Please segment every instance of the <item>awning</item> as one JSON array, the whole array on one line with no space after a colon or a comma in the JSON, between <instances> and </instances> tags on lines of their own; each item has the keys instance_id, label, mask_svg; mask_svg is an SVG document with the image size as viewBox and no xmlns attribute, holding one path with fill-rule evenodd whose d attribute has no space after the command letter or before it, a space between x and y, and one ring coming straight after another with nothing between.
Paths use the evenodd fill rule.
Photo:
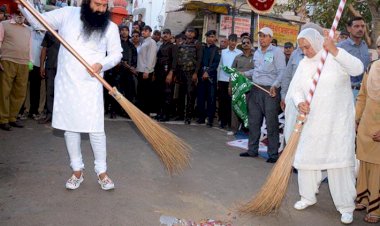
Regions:
<instances>
[{"instance_id":1,"label":"awning","mask_svg":"<svg viewBox=\"0 0 380 226\"><path fill-rule=\"evenodd\" d=\"M229 10L231 6L230 2L227 0L185 0L183 4L182 4L184 9L189 10L205 10L216 13L221 14L228 14Z\"/></svg>"}]
</instances>

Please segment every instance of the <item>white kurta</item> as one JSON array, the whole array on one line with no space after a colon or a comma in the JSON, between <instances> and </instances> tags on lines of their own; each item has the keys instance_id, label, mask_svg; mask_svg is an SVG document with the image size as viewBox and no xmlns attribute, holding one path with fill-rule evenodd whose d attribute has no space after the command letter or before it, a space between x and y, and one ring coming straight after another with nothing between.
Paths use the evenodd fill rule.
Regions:
<instances>
[{"instance_id":1,"label":"white kurta","mask_svg":"<svg viewBox=\"0 0 380 226\"><path fill-rule=\"evenodd\" d=\"M61 45L58 56L57 74L55 78L54 104L52 126L58 129L75 132L104 132L104 116L103 89L101 83L95 78L90 76L83 65L76 59ZM60 35L91 65L99 63L103 66L102 72L114 67L122 59L122 50L119 33L117 25L111 22L103 36L91 37L87 40L85 40L82 29L82 23L80 19L80 7L65 7L43 14L43 16L50 24L54 29L58 30ZM39 23L29 15L27 19L33 23Z\"/></svg>"},{"instance_id":2,"label":"white kurta","mask_svg":"<svg viewBox=\"0 0 380 226\"><path fill-rule=\"evenodd\" d=\"M355 162L354 152L355 148L355 113L349 73L357 75L363 73L363 65L361 61L348 53L344 49L339 49L339 54L335 57L330 54L328 56L315 92L310 108L311 109L301 134L296 153L294 163L294 167L298 169L311 170L318 170L340 168L354 166ZM304 58L301 62L294 76L296 79L290 92L286 97L293 100L293 107L296 107L300 103L305 101L312 82L312 76L314 76L320 57L321 52L311 59Z\"/></svg>"}]
</instances>

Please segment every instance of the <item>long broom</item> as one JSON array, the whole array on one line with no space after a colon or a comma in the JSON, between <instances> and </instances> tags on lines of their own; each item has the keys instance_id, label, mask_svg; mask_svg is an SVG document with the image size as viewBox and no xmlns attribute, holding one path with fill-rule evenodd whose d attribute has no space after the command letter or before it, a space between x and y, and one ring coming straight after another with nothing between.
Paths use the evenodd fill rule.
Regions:
<instances>
[{"instance_id":1,"label":"long broom","mask_svg":"<svg viewBox=\"0 0 380 226\"><path fill-rule=\"evenodd\" d=\"M306 120L306 115L298 115L296 124L288 143L277 162L274 166L264 185L261 188L258 194L249 202L238 207L238 211L242 214L252 214L261 216L266 215L278 210L286 193L289 181L292 171L292 167L298 143L303 125ZM328 52L324 49L316 74L313 79L312 85L307 96L307 102L310 106L323 66L327 57ZM347 0L341 0L331 29L329 34L329 38L333 38L339 21L343 11L346 1Z\"/></svg>"},{"instance_id":2,"label":"long broom","mask_svg":"<svg viewBox=\"0 0 380 226\"><path fill-rule=\"evenodd\" d=\"M94 72L89 64L52 28L50 26L34 8L24 0L19 0L24 7L49 31L53 34L66 49L89 71L94 75L116 100L128 114L141 132L151 145L162 162L164 166L170 175L182 173L181 172L186 168L190 166L190 154L191 147L175 135L142 112L122 95L118 92L116 88L112 88L99 74Z\"/></svg>"}]
</instances>

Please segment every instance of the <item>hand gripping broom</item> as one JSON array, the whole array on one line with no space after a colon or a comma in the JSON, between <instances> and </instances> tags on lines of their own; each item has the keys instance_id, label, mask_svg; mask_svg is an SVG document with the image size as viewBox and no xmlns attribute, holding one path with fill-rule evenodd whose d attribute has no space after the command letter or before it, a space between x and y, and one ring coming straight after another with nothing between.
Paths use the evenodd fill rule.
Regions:
<instances>
[{"instance_id":1,"label":"hand gripping broom","mask_svg":"<svg viewBox=\"0 0 380 226\"><path fill-rule=\"evenodd\" d=\"M296 124L288 143L285 148L276 164L274 166L264 185L261 188L258 194L249 202L238 207L238 211L243 214L266 215L278 210L285 195L287 189L295 154L303 125L306 119L306 115L298 115ZM313 79L312 85L307 96L307 102L310 106L323 66L327 57L328 52L324 49L316 74ZM343 11L346 1L347 0L341 0L330 32L328 37L333 38L339 21Z\"/></svg>"},{"instance_id":2,"label":"hand gripping broom","mask_svg":"<svg viewBox=\"0 0 380 226\"><path fill-rule=\"evenodd\" d=\"M184 169L190 165L190 157L189 153L191 149L189 145L169 131L169 130L163 127L142 112L122 95L118 92L116 88L112 88L99 74L94 72L89 64L54 30L50 26L34 8L24 0L19 0L24 7L28 9L31 14L49 31L53 34L66 49L89 71L95 76L123 108L128 114L141 132L151 145L162 162L170 175L181 173Z\"/></svg>"}]
</instances>

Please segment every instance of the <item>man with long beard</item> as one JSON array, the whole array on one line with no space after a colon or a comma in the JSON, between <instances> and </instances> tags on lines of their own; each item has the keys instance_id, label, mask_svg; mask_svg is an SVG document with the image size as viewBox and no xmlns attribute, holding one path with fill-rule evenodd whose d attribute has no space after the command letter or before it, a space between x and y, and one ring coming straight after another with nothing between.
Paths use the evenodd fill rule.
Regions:
<instances>
[{"instance_id":1,"label":"man with long beard","mask_svg":"<svg viewBox=\"0 0 380 226\"><path fill-rule=\"evenodd\" d=\"M83 175L84 165L82 159L80 144L81 140L81 133L89 133L90 140L95 159L95 171L98 177L98 182L103 190L114 189L114 184L107 174L106 153L106 139L104 128L103 87L86 69L68 50L62 47L59 51L58 58L57 74L55 80L55 93L52 126L57 129L64 130L66 145L70 159L70 163L73 173L66 184L66 189L77 189L83 181ZM81 7L66 7L42 14L54 30L58 30L60 35L91 65L94 72L103 74L106 70L110 69L120 62L122 50L117 26L109 20L109 16L107 0L84 0ZM30 23L39 28L44 29L29 12L20 5L18 6Z\"/></svg>"}]
</instances>

